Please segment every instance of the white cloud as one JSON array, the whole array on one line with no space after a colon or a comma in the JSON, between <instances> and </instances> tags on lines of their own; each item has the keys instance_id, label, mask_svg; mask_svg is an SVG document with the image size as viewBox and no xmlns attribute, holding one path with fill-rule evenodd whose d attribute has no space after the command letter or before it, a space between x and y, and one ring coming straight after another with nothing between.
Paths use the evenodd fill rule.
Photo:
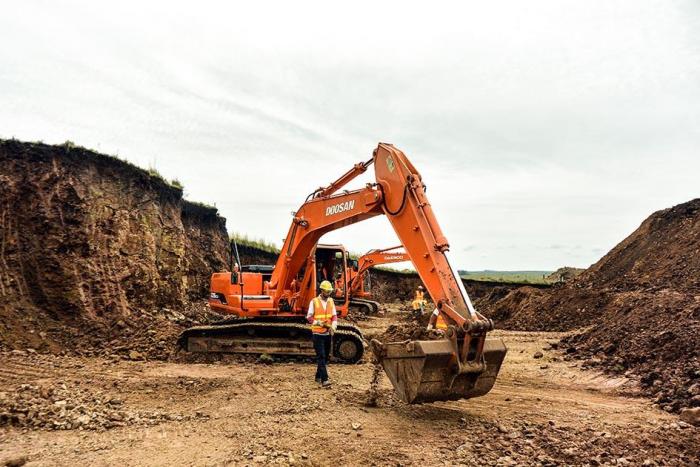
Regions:
<instances>
[{"instance_id":1,"label":"white cloud","mask_svg":"<svg viewBox=\"0 0 700 467\"><path fill-rule=\"evenodd\" d=\"M433 204L461 269L553 269L563 264L586 267L635 228L652 211L698 196L700 125L700 7L692 1L602 1L547 0L527 2L511 1L480 3L357 2L343 6L324 2L250 2L239 5L217 2L120 2L116 3L24 1L5 2L0 25L0 136L59 143L65 140L119 155L143 166L155 165L165 176L181 179L192 199L216 204L229 220L229 228L279 243L288 228L289 215L311 190L334 179L354 163L368 158L377 141L389 141L404 149L424 175ZM376 219L330 234L326 240L343 243L356 252L397 243L386 219Z\"/></svg>"}]
</instances>

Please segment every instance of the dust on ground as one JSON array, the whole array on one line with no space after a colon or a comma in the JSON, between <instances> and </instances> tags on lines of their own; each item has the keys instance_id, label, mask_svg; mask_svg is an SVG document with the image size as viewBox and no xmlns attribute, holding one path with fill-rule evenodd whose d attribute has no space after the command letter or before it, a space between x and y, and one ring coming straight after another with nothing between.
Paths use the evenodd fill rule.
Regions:
<instances>
[{"instance_id":1,"label":"dust on ground","mask_svg":"<svg viewBox=\"0 0 700 467\"><path fill-rule=\"evenodd\" d=\"M286 465L455 465L533 465L697 465L700 460L700 429L652 407L652 401L637 397L639 389L626 378L610 378L594 371L582 371L577 361L569 361L555 348L563 333L497 331L510 349L495 387L487 396L470 400L409 406L395 398L387 377L380 375L374 407L366 405L374 365L368 359L356 365L332 365L329 370L334 384L331 390L319 388L313 380L315 368L311 361L279 361L268 366L248 360L196 364L53 355L0 353L0 412L6 413L18 406L17 419L0 427L0 461L28 459L30 465L248 465L274 463ZM385 317L372 317L362 323L365 333L377 335L398 319L399 312L389 312Z\"/></svg>"}]
</instances>

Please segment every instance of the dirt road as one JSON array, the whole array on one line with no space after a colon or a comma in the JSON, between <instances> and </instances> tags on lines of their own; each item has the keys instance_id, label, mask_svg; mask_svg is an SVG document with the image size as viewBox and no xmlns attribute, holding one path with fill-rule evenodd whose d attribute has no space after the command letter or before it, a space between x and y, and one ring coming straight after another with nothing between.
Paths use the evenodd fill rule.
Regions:
<instances>
[{"instance_id":1,"label":"dirt road","mask_svg":"<svg viewBox=\"0 0 700 467\"><path fill-rule=\"evenodd\" d=\"M566 361L546 344L561 337L554 333L499 332L510 349L495 389L486 397L465 401L409 406L394 399L386 376L381 381L378 407L365 407L372 364L332 365L330 371L335 384L331 390L317 388L313 381L314 367L310 362L278 362L268 365L242 360L204 364L143 362L12 353L0 353L0 422L0 461L26 457L29 465L232 465L271 463L309 465L477 465L558 464L623 465L697 465L700 461L700 429L680 422L678 418L653 408L649 400L630 397L635 388L625 382L578 369L574 361ZM368 334L379 333L394 317L372 318L359 324Z\"/></svg>"}]
</instances>

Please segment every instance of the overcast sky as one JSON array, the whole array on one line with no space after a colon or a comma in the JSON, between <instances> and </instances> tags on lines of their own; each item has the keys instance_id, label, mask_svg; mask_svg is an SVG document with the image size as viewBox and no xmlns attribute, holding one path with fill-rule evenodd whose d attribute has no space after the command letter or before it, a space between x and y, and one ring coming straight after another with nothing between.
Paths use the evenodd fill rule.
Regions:
<instances>
[{"instance_id":1,"label":"overcast sky","mask_svg":"<svg viewBox=\"0 0 700 467\"><path fill-rule=\"evenodd\" d=\"M635 229L651 212L700 196L700 1L571 0L421 3L414 7L405 2L232 2L74 2L4 1L0 18L0 137L60 143L66 140L121 157L184 183L187 198L218 206L230 229L280 244L295 210L310 191L333 180L357 162L367 160L378 141L391 142L403 150L420 170L459 269L553 269L566 265L587 267ZM380 217L327 235L323 241L341 242L357 253L399 243L385 218Z\"/></svg>"}]
</instances>

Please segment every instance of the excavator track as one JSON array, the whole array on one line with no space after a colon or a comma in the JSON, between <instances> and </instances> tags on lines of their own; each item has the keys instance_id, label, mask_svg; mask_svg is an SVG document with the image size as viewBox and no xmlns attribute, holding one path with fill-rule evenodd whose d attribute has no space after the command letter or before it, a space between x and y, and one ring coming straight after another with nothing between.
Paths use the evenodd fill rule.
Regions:
<instances>
[{"instance_id":1,"label":"excavator track","mask_svg":"<svg viewBox=\"0 0 700 467\"><path fill-rule=\"evenodd\" d=\"M364 314L374 314L378 313L380 304L377 302L372 300L356 298L352 298L350 301L349 306L361 309Z\"/></svg>"},{"instance_id":2,"label":"excavator track","mask_svg":"<svg viewBox=\"0 0 700 467\"><path fill-rule=\"evenodd\" d=\"M208 353L259 354L298 356L314 356L315 352L313 346L310 327L307 323L278 320L262 321L246 318L235 320L227 320L223 323L189 328L182 333L178 339L179 348L189 352ZM343 363L355 363L361 359L364 351L364 341L360 330L352 325L339 323L332 339L332 357L337 361Z\"/></svg>"}]
</instances>

